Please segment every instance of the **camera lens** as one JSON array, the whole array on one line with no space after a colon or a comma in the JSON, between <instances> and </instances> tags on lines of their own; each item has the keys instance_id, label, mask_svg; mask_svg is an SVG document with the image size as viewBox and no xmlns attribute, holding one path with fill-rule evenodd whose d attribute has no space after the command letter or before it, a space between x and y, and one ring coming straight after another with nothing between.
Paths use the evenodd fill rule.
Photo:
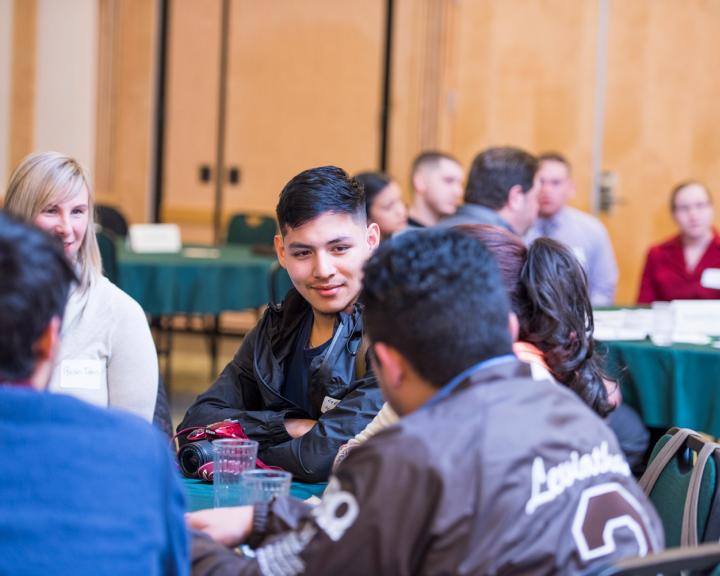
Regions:
<instances>
[{"instance_id":1,"label":"camera lens","mask_svg":"<svg viewBox=\"0 0 720 576\"><path fill-rule=\"evenodd\" d=\"M207 440L199 441L186 444L178 451L178 460L182 473L187 477L196 477L198 469L203 465L212 460L214 451L211 443Z\"/></svg>"}]
</instances>

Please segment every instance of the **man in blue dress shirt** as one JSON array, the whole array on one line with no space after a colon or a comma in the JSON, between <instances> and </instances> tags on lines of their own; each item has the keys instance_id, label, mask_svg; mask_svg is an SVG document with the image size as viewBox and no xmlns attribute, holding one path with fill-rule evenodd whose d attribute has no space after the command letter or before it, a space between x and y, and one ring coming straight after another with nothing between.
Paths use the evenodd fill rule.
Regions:
<instances>
[{"instance_id":1,"label":"man in blue dress shirt","mask_svg":"<svg viewBox=\"0 0 720 576\"><path fill-rule=\"evenodd\" d=\"M539 155L539 168L538 172L540 184L539 207L539 216L526 236L528 243L541 236L549 237L563 243L571 248L584 268L588 277L591 301L594 306L608 306L613 304L618 275L618 271L612 245L604 225L596 217L566 205L574 195L575 189L568 160L560 154L551 152Z\"/></svg>"}]
</instances>

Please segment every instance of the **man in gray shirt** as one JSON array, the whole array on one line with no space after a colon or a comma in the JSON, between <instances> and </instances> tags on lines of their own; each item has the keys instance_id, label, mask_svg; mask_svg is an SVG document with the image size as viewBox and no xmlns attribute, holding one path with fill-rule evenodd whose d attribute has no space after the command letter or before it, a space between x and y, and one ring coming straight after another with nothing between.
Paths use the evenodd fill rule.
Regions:
<instances>
[{"instance_id":1,"label":"man in gray shirt","mask_svg":"<svg viewBox=\"0 0 720 576\"><path fill-rule=\"evenodd\" d=\"M538 199L539 185L536 175L538 163L534 156L518 148L510 147L494 147L485 150L477 155L473 161L468 177L463 204L454 215L442 221L439 225L448 227L463 224L488 224L503 227L519 235L524 235L538 215Z\"/></svg>"},{"instance_id":2,"label":"man in gray shirt","mask_svg":"<svg viewBox=\"0 0 720 576\"><path fill-rule=\"evenodd\" d=\"M612 245L606 229L596 217L566 205L576 191L571 174L571 167L567 159L560 154L552 152L540 155L538 174L540 183L539 206L539 217L524 238L529 243L542 236L549 237L565 244L572 250L585 269L588 279L591 301L594 306L607 306L613 304L618 275L618 271Z\"/></svg>"}]
</instances>

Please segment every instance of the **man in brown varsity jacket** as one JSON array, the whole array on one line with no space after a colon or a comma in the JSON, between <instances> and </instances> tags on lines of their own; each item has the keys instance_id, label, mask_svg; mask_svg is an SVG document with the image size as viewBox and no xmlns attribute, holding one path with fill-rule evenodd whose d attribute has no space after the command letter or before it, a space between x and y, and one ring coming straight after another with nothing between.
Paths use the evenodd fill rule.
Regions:
<instances>
[{"instance_id":1,"label":"man in brown varsity jacket","mask_svg":"<svg viewBox=\"0 0 720 576\"><path fill-rule=\"evenodd\" d=\"M532 380L529 367L512 356L509 305L492 256L478 241L454 230L408 232L382 246L366 267L362 297L373 365L386 398L401 417L399 423L381 432L349 454L330 481L321 503L316 508L292 499L277 499L271 505L200 512L189 516L189 525L230 547L246 540L256 548L254 557L240 557L204 536L194 537L193 569L196 574L573 574L600 567L624 556L641 555L663 548L662 530L657 515L634 481L610 429L570 391L551 382Z\"/></svg>"}]
</instances>

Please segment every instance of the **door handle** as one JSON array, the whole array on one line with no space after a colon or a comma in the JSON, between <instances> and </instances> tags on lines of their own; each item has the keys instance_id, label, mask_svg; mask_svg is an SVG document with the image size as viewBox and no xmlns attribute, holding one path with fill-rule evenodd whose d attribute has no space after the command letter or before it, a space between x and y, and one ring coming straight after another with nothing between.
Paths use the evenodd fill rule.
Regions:
<instances>
[{"instance_id":1,"label":"door handle","mask_svg":"<svg viewBox=\"0 0 720 576\"><path fill-rule=\"evenodd\" d=\"M241 172L239 166L231 166L228 170L227 175L228 183L231 185L239 185L241 178Z\"/></svg>"},{"instance_id":2,"label":"door handle","mask_svg":"<svg viewBox=\"0 0 720 576\"><path fill-rule=\"evenodd\" d=\"M198 175L200 182L206 183L211 181L212 177L212 170L209 164L204 164L199 167L198 171Z\"/></svg>"},{"instance_id":3,"label":"door handle","mask_svg":"<svg viewBox=\"0 0 720 576\"><path fill-rule=\"evenodd\" d=\"M617 196L618 177L617 173L609 170L605 170L601 172L599 182L598 208L601 213L609 213L613 206L625 203L624 199Z\"/></svg>"}]
</instances>

